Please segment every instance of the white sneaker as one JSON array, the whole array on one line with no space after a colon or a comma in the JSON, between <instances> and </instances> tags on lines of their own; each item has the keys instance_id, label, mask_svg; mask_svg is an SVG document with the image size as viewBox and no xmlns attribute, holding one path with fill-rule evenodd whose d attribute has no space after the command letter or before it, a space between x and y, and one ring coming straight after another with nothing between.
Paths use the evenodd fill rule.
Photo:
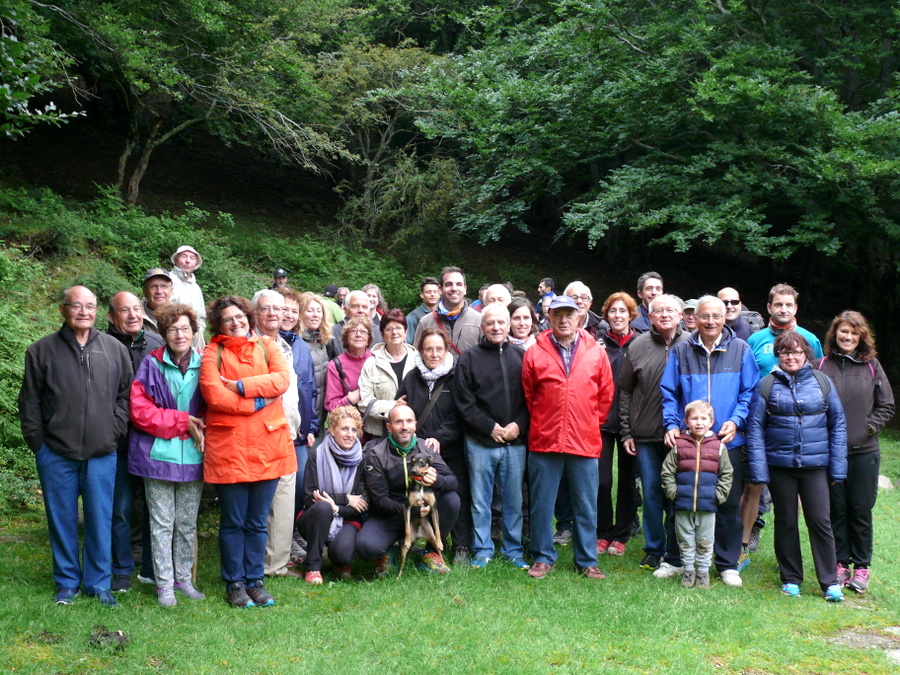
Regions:
<instances>
[{"instance_id":1,"label":"white sneaker","mask_svg":"<svg viewBox=\"0 0 900 675\"><path fill-rule=\"evenodd\" d=\"M735 587L742 587L742 580L738 571L734 569L728 569L721 572L721 580L725 585Z\"/></svg>"},{"instance_id":2,"label":"white sneaker","mask_svg":"<svg viewBox=\"0 0 900 675\"><path fill-rule=\"evenodd\" d=\"M664 561L659 564L659 566L652 574L653 577L662 579L666 578L670 578L681 575L684 571L683 566L676 567Z\"/></svg>"}]
</instances>

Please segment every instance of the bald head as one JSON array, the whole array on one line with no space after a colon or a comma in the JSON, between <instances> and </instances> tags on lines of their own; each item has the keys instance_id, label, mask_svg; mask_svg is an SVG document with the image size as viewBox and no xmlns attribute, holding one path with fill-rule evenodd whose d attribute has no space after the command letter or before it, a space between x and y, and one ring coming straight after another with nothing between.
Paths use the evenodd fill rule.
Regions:
<instances>
[{"instance_id":1,"label":"bald head","mask_svg":"<svg viewBox=\"0 0 900 675\"><path fill-rule=\"evenodd\" d=\"M109 301L108 316L109 323L119 333L135 337L143 330L143 314L140 300L136 295L126 291L122 291L114 295Z\"/></svg>"},{"instance_id":2,"label":"bald head","mask_svg":"<svg viewBox=\"0 0 900 675\"><path fill-rule=\"evenodd\" d=\"M409 447L415 434L416 428L416 419L413 411L408 405L396 405L389 413L386 428L396 442L403 448Z\"/></svg>"}]
</instances>

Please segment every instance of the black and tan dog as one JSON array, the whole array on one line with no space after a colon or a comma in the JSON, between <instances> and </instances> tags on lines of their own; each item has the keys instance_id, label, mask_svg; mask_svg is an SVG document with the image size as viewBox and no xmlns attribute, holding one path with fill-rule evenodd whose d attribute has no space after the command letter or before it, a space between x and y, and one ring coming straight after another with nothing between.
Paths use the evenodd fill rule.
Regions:
<instances>
[{"instance_id":1,"label":"black and tan dog","mask_svg":"<svg viewBox=\"0 0 900 675\"><path fill-rule=\"evenodd\" d=\"M406 556L414 541L419 538L425 538L437 553L442 553L443 549L439 525L439 517L436 507L435 493L429 486L425 486L422 481L423 477L431 466L431 457L427 452L417 451L410 458L410 478L406 503L404 508L405 534L401 549L401 558L398 579L402 576ZM414 510L417 514L425 511L424 515L413 515Z\"/></svg>"}]
</instances>

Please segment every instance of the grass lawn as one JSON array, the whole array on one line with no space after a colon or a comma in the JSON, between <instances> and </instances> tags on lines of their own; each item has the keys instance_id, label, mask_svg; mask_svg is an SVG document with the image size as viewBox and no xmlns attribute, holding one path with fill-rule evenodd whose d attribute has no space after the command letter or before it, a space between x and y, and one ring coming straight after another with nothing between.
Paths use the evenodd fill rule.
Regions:
<instances>
[{"instance_id":1,"label":"grass lawn","mask_svg":"<svg viewBox=\"0 0 900 675\"><path fill-rule=\"evenodd\" d=\"M148 673L221 674L491 672L528 673L592 672L658 674L897 673L900 669L881 649L846 646L839 638L851 631L859 643L880 638L884 644L900 650L900 638L887 629L900 626L900 490L881 492L876 509L876 541L871 590L865 597L848 596L841 605L826 604L818 590L807 545L804 550L807 576L800 599L781 597L769 526L740 589L727 588L716 580L709 591L682 590L677 580L657 580L638 568L642 538L631 541L623 558L600 556L606 581L580 579L571 572L571 547L562 548L557 572L543 580L534 580L497 561L483 571L456 569L444 579L408 569L402 580L371 581L371 565L354 565L357 581L327 583L313 589L294 579L273 579L267 584L279 604L272 608L239 610L225 605L219 580L214 522L204 520L197 586L211 597L195 604L183 599L175 610L157 607L154 588L138 584L119 598L123 607L111 611L82 596L70 607L54 606L50 556L42 512L30 513L0 524L0 630L0 673L72 674L91 673ZM900 480L900 434L890 432L882 443L884 475ZM88 644L96 626L124 631L131 641L121 649Z\"/></svg>"}]
</instances>

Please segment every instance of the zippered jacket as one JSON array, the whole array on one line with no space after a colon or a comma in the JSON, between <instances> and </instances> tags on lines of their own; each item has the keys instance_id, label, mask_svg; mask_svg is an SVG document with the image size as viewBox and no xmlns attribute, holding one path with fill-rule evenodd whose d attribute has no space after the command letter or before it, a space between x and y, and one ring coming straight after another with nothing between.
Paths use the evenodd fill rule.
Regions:
<instances>
[{"instance_id":1,"label":"zippered jacket","mask_svg":"<svg viewBox=\"0 0 900 675\"><path fill-rule=\"evenodd\" d=\"M626 354L631 345L639 334L633 331L625 345L621 344L606 331L597 341L605 348L613 375L613 379L616 386L612 407L606 421L603 426L602 431L615 434L620 434L621 425L619 416L620 388L618 384Z\"/></svg>"},{"instance_id":2,"label":"zippered jacket","mask_svg":"<svg viewBox=\"0 0 900 675\"><path fill-rule=\"evenodd\" d=\"M666 430L680 429L684 422L684 408L690 401L705 400L713 406L715 417L712 432L717 433L726 421L734 422L738 430L733 440L727 444L728 448L740 447L745 443L743 433L754 388L759 378L759 369L748 344L735 336L733 330L725 325L718 345L708 355L696 331L685 341L679 343L671 350L660 384L663 403L663 421Z\"/></svg>"},{"instance_id":3,"label":"zippered jacket","mask_svg":"<svg viewBox=\"0 0 900 675\"><path fill-rule=\"evenodd\" d=\"M26 350L24 378L18 399L22 434L26 442L35 454L44 443L54 452L66 458L82 461L106 455L116 450L118 441L126 435L129 416L129 390L133 375L130 357L126 348L116 339L92 328L83 349L78 343L73 332L64 325L60 330L35 342Z\"/></svg>"}]
</instances>

